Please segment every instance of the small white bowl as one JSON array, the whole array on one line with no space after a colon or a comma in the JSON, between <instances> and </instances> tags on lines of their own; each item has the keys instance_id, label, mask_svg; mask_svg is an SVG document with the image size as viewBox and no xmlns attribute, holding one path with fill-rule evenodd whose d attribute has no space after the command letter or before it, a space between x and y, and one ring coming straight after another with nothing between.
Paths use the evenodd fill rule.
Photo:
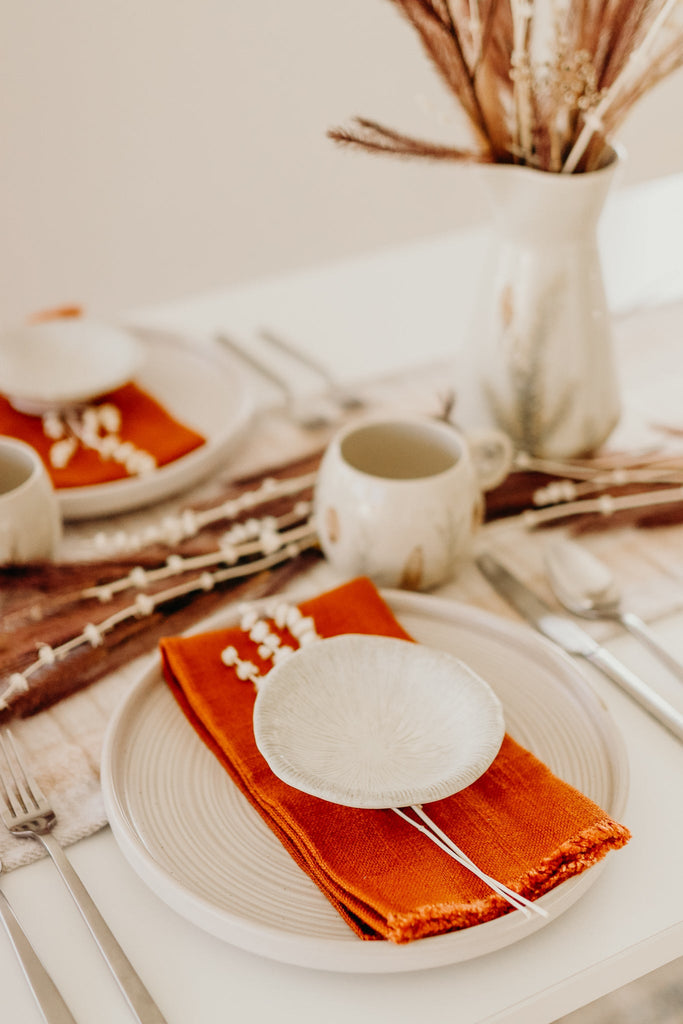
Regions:
<instances>
[{"instance_id":1,"label":"small white bowl","mask_svg":"<svg viewBox=\"0 0 683 1024\"><path fill-rule=\"evenodd\" d=\"M306 645L267 674L256 697L253 722L256 744L273 772L283 781L311 795L343 805L362 808L391 808L431 802L448 796L470 785L486 771L500 749L505 729L502 705L488 684L463 663L447 653L401 639L367 635L347 634Z\"/></svg>"},{"instance_id":2,"label":"small white bowl","mask_svg":"<svg viewBox=\"0 0 683 1024\"><path fill-rule=\"evenodd\" d=\"M139 340L128 331L84 318L55 319L55 320L14 328L0 335L0 390L17 410L35 415L87 402L128 382L138 370L142 360L142 350Z\"/></svg>"}]
</instances>

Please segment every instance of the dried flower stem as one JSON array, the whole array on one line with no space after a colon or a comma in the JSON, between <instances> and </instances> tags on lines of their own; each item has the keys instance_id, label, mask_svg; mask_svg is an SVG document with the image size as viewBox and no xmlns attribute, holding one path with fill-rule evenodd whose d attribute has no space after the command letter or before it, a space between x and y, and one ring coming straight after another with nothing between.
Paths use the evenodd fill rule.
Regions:
<instances>
[{"instance_id":1,"label":"dried flower stem","mask_svg":"<svg viewBox=\"0 0 683 1024\"><path fill-rule=\"evenodd\" d=\"M533 155L531 93L531 64L529 50L529 43L533 13L533 8L530 0L510 0L511 4L513 27L513 49L510 63L516 114L518 152L522 163L528 164L533 162Z\"/></svg>"},{"instance_id":2,"label":"dried flower stem","mask_svg":"<svg viewBox=\"0 0 683 1024\"><path fill-rule=\"evenodd\" d=\"M594 515L609 517L619 512L641 509L656 508L683 502L683 487L677 487L666 490L649 491L636 494L617 496L604 492L600 497L570 502L548 508L538 509L526 509L518 515L499 521L501 525L514 527L520 525L527 529L533 529L543 526L547 526L564 519L581 516Z\"/></svg>"},{"instance_id":3,"label":"dried flower stem","mask_svg":"<svg viewBox=\"0 0 683 1024\"><path fill-rule=\"evenodd\" d=\"M517 453L515 460L515 469L519 471L528 471L580 480L592 480L607 472L621 470L630 471L648 467L654 467L665 472L683 469L682 457L673 453L651 448L647 448L628 454L612 453L586 460L570 459L566 460L535 456L523 451Z\"/></svg>"},{"instance_id":4,"label":"dried flower stem","mask_svg":"<svg viewBox=\"0 0 683 1024\"><path fill-rule=\"evenodd\" d=\"M466 147L427 143L360 118L352 129L336 129L328 133L333 140L372 151L431 158L509 163L515 161L547 171L568 173L590 171L603 166L611 152L607 139L639 97L683 63L683 26L671 16L682 0L392 0L417 32L427 55L466 116L474 141Z\"/></svg>"},{"instance_id":5,"label":"dried flower stem","mask_svg":"<svg viewBox=\"0 0 683 1024\"><path fill-rule=\"evenodd\" d=\"M156 543L173 546L196 535L206 528L214 526L224 520L232 520L242 512L250 511L265 503L292 496L310 489L315 481L315 471L294 477L278 480L272 477L265 477L256 487L205 509L187 509L176 516L164 516L161 520L147 526L142 533L118 531L113 534L99 533L94 537L94 544L100 551L131 552Z\"/></svg>"},{"instance_id":6,"label":"dried flower stem","mask_svg":"<svg viewBox=\"0 0 683 1024\"><path fill-rule=\"evenodd\" d=\"M96 598L102 602L110 601L114 595L129 589L140 590L164 580L198 570L203 570L221 563L233 565L242 559L265 552L271 554L310 535L312 531L312 523L308 521L281 534L279 530L299 518L299 514L292 513L268 522L269 517L261 521L255 521L255 525L264 527L255 539L236 545L228 534L217 550L199 555L184 557L175 554L169 558L164 566L147 570L139 565L122 577L104 584L84 589L79 596L83 599ZM237 570L236 576L242 574Z\"/></svg>"},{"instance_id":7,"label":"dried flower stem","mask_svg":"<svg viewBox=\"0 0 683 1024\"><path fill-rule=\"evenodd\" d=\"M584 115L584 124L562 168L562 173L573 173L581 160L594 133L604 133L604 117L621 92L631 86L634 78L643 74L651 47L661 28L680 0L666 0L651 24L641 44L630 53L621 73L604 93L598 104Z\"/></svg>"},{"instance_id":8,"label":"dried flower stem","mask_svg":"<svg viewBox=\"0 0 683 1024\"><path fill-rule=\"evenodd\" d=\"M0 588L0 695L4 684L14 676L11 708L0 708L0 721L15 715L31 715L91 684L150 649L162 635L182 632L226 602L257 599L280 590L320 559L311 522L310 491L320 457L319 452L223 485L214 499L173 516L160 517L149 535L123 532L99 540L109 552L112 546L136 550L134 555L92 558L84 561L42 562L1 567L0 574L6 585ZM90 637L87 643L74 643L76 637ZM261 519L252 518L259 505ZM234 520L222 529L222 519ZM51 654L61 649L58 660Z\"/></svg>"},{"instance_id":9,"label":"dried flower stem","mask_svg":"<svg viewBox=\"0 0 683 1024\"><path fill-rule=\"evenodd\" d=\"M52 665L64 659L73 651L82 646L98 647L102 645L105 637L129 620L149 617L160 607L197 592L207 592L222 584L235 579L256 575L295 558L305 550L317 545L317 536L309 523L305 529L292 532L287 541L279 550L247 563L209 572L205 569L199 575L153 594L138 594L135 601L96 624L91 622L87 623L82 631L53 648L47 643L38 643L38 657L21 672L12 673L5 688L0 695L0 711L8 710L13 700L28 691L30 677L48 665Z\"/></svg>"},{"instance_id":10,"label":"dried flower stem","mask_svg":"<svg viewBox=\"0 0 683 1024\"><path fill-rule=\"evenodd\" d=\"M533 493L533 504L539 506L557 504L579 498L612 487L624 487L635 484L683 485L683 470L660 471L652 470L629 471L618 469L603 475L599 475L580 484L568 479L559 479L540 488Z\"/></svg>"},{"instance_id":11,"label":"dried flower stem","mask_svg":"<svg viewBox=\"0 0 683 1024\"><path fill-rule=\"evenodd\" d=\"M483 49L483 32L479 0L469 0L469 26L471 35L472 53L470 60L470 67L475 70L481 60Z\"/></svg>"}]
</instances>

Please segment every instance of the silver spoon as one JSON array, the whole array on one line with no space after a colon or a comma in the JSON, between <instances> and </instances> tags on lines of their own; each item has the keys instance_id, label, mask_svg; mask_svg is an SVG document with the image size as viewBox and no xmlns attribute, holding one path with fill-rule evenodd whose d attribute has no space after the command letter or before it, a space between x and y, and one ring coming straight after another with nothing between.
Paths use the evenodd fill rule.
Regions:
<instances>
[{"instance_id":1,"label":"silver spoon","mask_svg":"<svg viewBox=\"0 0 683 1024\"><path fill-rule=\"evenodd\" d=\"M577 616L593 619L610 619L618 622L646 645L679 680L683 681L683 665L667 651L639 616L622 608L621 597L617 583L608 567L584 547L570 540L562 540L549 545L545 553L546 570L553 592L562 605Z\"/></svg>"}]
</instances>

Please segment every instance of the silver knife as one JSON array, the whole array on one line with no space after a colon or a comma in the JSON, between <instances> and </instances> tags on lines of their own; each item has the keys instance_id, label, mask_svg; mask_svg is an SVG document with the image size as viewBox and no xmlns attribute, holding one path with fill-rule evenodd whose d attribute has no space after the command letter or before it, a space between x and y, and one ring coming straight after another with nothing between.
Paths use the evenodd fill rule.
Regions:
<instances>
[{"instance_id":1,"label":"silver knife","mask_svg":"<svg viewBox=\"0 0 683 1024\"><path fill-rule=\"evenodd\" d=\"M555 611L503 565L489 554L482 554L476 560L478 567L495 589L502 596L539 631L569 654L585 658L601 670L679 739L683 740L683 714L670 704L570 618Z\"/></svg>"}]
</instances>

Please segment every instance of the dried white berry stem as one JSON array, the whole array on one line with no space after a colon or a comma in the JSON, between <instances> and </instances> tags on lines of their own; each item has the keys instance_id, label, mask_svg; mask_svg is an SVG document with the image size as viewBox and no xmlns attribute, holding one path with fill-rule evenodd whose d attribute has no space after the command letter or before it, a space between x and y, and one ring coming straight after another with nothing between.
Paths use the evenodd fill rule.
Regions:
<instances>
[{"instance_id":1,"label":"dried white berry stem","mask_svg":"<svg viewBox=\"0 0 683 1024\"><path fill-rule=\"evenodd\" d=\"M160 606L194 592L209 591L218 585L239 578L244 578L269 569L296 556L317 544L317 534L310 527L308 532L275 552L247 563L212 572L204 571L199 575L152 595L139 593L134 602L97 624L89 622L80 633L54 648L47 644L38 644L38 658L21 672L12 673L0 697L0 710L7 710L15 697L28 690L30 677L46 666L63 659L73 650L83 645L100 646L106 636L126 621L150 616Z\"/></svg>"},{"instance_id":2,"label":"dried white berry stem","mask_svg":"<svg viewBox=\"0 0 683 1024\"><path fill-rule=\"evenodd\" d=\"M565 461L533 456L523 450L515 455L514 469L521 472L531 471L578 480L593 480L606 472L622 468L630 471L648 467L656 467L658 471L679 470L683 468L683 456L671 453L658 455L658 450L651 447L630 454L627 458L615 456L611 465L601 459L585 461Z\"/></svg>"},{"instance_id":3,"label":"dried white berry stem","mask_svg":"<svg viewBox=\"0 0 683 1024\"><path fill-rule=\"evenodd\" d=\"M109 553L131 552L154 544L173 546L196 535L204 529L224 520L232 520L242 513L274 500L293 496L312 487L317 476L314 472L281 480L270 477L265 478L258 487L203 510L188 509L175 516L166 515L156 523L150 524L140 532L117 531L111 535L101 532L95 535L94 544L100 550Z\"/></svg>"},{"instance_id":4,"label":"dried white berry stem","mask_svg":"<svg viewBox=\"0 0 683 1024\"><path fill-rule=\"evenodd\" d=\"M49 412L44 415L42 421L44 435L52 441L49 453L50 464L56 468L64 468L80 448L97 452L102 460L115 462L123 466L130 476L143 475L156 469L156 460L150 453L139 448L130 441L122 441L120 436L121 412L111 401L62 412Z\"/></svg>"},{"instance_id":5,"label":"dried white berry stem","mask_svg":"<svg viewBox=\"0 0 683 1024\"><path fill-rule=\"evenodd\" d=\"M280 549L309 535L313 529L310 520L281 534L277 531L292 517L284 516L278 520L270 517L253 522L264 527L255 536L255 540L236 544L228 531L217 550L194 556L183 557L177 554L169 557L164 566L152 569L137 566L124 576L107 583L84 589L80 595L83 599L96 598L103 603L112 599L114 595L129 589L143 589L162 580L220 564L235 565L240 559L256 554L272 554Z\"/></svg>"},{"instance_id":6,"label":"dried white berry stem","mask_svg":"<svg viewBox=\"0 0 683 1024\"><path fill-rule=\"evenodd\" d=\"M259 657L264 661L272 661L274 665L280 664L295 652L295 648L287 644L283 644L279 635L270 629L266 618L272 618L279 629L287 629L299 648L321 639L316 632L314 618L304 615L297 606L291 605L279 599L273 609L262 618L257 605L247 605L242 610L240 625L241 629L256 646ZM254 663L241 657L237 649L233 645L229 645L220 653L223 664L233 669L240 680L251 682L257 691L264 676Z\"/></svg>"},{"instance_id":7,"label":"dried white berry stem","mask_svg":"<svg viewBox=\"0 0 683 1024\"><path fill-rule=\"evenodd\" d=\"M594 514L609 516L621 511L634 510L640 508L653 508L683 502L683 487L676 487L666 491L642 492L638 494L623 496L616 496L605 493L596 498L580 500L549 508L523 511L520 515L497 521L502 525L506 524L510 526L519 524L520 520L525 527L531 529L557 520L581 515Z\"/></svg>"},{"instance_id":8,"label":"dried white berry stem","mask_svg":"<svg viewBox=\"0 0 683 1024\"><path fill-rule=\"evenodd\" d=\"M667 471L616 469L595 477L591 480L578 483L569 479L558 479L534 491L532 499L535 506L551 505L574 500L609 487L633 484L683 484L683 473L681 469Z\"/></svg>"}]
</instances>

